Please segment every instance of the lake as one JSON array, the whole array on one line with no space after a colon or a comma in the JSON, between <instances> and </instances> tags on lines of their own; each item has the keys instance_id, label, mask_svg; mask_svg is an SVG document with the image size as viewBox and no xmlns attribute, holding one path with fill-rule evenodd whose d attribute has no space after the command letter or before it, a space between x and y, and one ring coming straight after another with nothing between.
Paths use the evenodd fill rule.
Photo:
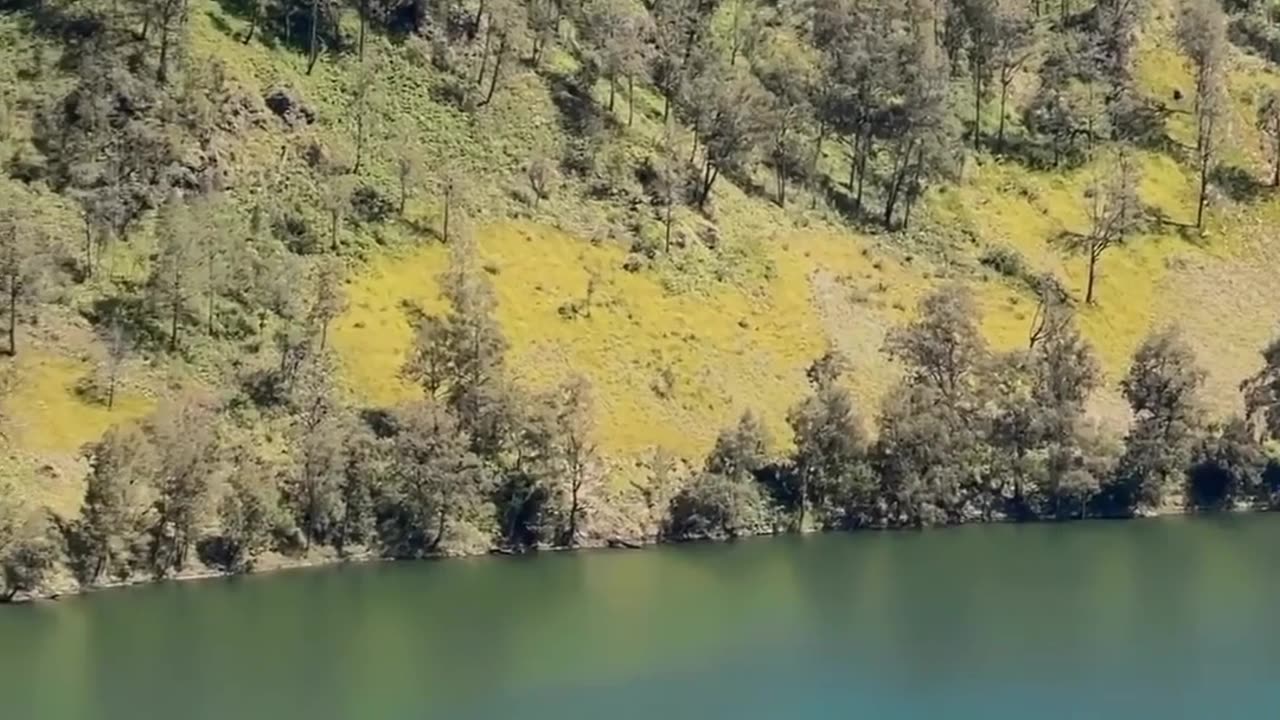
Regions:
<instances>
[{"instance_id":1,"label":"lake","mask_svg":"<svg viewBox=\"0 0 1280 720\"><path fill-rule=\"evenodd\" d=\"M519 718L523 720L699 718L1275 718L1280 711L1280 515L1027 525L759 539L733 544L352 566L107 591L52 603L0 608L0 715L7 718L126 720L161 718L318 720L332 718Z\"/></svg>"}]
</instances>

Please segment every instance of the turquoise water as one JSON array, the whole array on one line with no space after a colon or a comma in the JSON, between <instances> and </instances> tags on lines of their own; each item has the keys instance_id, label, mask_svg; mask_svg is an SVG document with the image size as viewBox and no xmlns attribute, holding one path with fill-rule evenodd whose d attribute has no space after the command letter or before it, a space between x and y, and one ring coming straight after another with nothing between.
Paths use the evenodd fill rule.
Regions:
<instances>
[{"instance_id":1,"label":"turquoise water","mask_svg":"<svg viewBox=\"0 0 1280 720\"><path fill-rule=\"evenodd\" d=\"M922 532L870 533L621 551L357 566L109 591L53 603L0 609L0 718L137 720L141 718L518 718L530 720L580 718L1280 718L1280 515L1055 525L996 526Z\"/></svg>"}]
</instances>

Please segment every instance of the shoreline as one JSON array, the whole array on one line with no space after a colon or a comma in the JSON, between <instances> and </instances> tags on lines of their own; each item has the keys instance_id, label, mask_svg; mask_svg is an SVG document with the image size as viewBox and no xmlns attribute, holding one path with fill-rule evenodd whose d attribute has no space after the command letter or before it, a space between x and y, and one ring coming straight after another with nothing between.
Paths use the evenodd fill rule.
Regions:
<instances>
[{"instance_id":1,"label":"shoreline","mask_svg":"<svg viewBox=\"0 0 1280 720\"><path fill-rule=\"evenodd\" d=\"M988 525L1073 524L1092 521L1127 522L1176 517L1267 514L1274 511L1264 507L1241 507L1210 511L1199 511L1182 507L1169 507L1125 517L1092 516L1084 518L1023 520L1003 519L923 527L890 526L861 528L853 530L833 530L810 528L794 532L759 531L740 534L734 537L712 537L665 540L657 538L629 539L615 537L589 540L570 547L539 548L524 552L503 551L497 547L480 552L454 552L411 558L397 558L366 552L345 556L317 556L297 558L273 554L253 570L246 572L224 572L208 568L186 570L161 579L143 577L84 586L73 581L36 593L20 595L1 605L26 605L56 602L62 599L93 594L99 592L172 582L190 582L252 576L266 576L287 571L330 567L348 564L368 564L390 562L421 562L497 556L522 557L550 553L569 553L583 551L614 550L628 552L642 551L665 545L700 544L723 544L743 540L794 535L843 534L855 535L868 532L893 532L955 529Z\"/></svg>"}]
</instances>

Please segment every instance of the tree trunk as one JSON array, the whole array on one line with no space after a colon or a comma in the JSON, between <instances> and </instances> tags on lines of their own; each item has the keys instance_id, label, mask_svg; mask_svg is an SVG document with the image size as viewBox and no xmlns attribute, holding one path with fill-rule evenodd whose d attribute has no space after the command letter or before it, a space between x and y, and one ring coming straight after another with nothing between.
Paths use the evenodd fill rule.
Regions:
<instances>
[{"instance_id":1,"label":"tree trunk","mask_svg":"<svg viewBox=\"0 0 1280 720\"><path fill-rule=\"evenodd\" d=\"M797 532L803 532L808 500L808 492L809 486L808 471L802 472L802 479L800 485L799 511L796 528Z\"/></svg>"},{"instance_id":2,"label":"tree trunk","mask_svg":"<svg viewBox=\"0 0 1280 720\"><path fill-rule=\"evenodd\" d=\"M175 300L172 307L171 328L169 347L170 352L176 352L178 340L179 321L180 309L180 303Z\"/></svg>"},{"instance_id":3,"label":"tree trunk","mask_svg":"<svg viewBox=\"0 0 1280 720\"><path fill-rule=\"evenodd\" d=\"M922 173L924 161L923 155L924 151L923 148L918 151L918 157L913 169L912 178L908 188L904 218L903 229L908 229L910 225L912 210L920 192L920 177Z\"/></svg>"},{"instance_id":4,"label":"tree trunk","mask_svg":"<svg viewBox=\"0 0 1280 720\"><path fill-rule=\"evenodd\" d=\"M492 39L491 30L486 32L484 44L482 49L480 69L475 82L477 86L481 86L487 67L487 62Z\"/></svg>"},{"instance_id":5,"label":"tree trunk","mask_svg":"<svg viewBox=\"0 0 1280 720\"><path fill-rule=\"evenodd\" d=\"M482 106L490 103L494 95L499 78L502 61L506 51L507 40L505 36L501 38L497 52L490 84L485 100L481 104Z\"/></svg>"},{"instance_id":6,"label":"tree trunk","mask_svg":"<svg viewBox=\"0 0 1280 720\"><path fill-rule=\"evenodd\" d=\"M468 30L468 40L474 40L478 32L482 17L485 11L485 0L480 0L480 2L476 13Z\"/></svg>"},{"instance_id":7,"label":"tree trunk","mask_svg":"<svg viewBox=\"0 0 1280 720\"><path fill-rule=\"evenodd\" d=\"M864 136L859 145L858 176L855 201L855 206L860 212L863 204L866 168L871 148L871 140L869 128L864 132Z\"/></svg>"},{"instance_id":8,"label":"tree trunk","mask_svg":"<svg viewBox=\"0 0 1280 720\"><path fill-rule=\"evenodd\" d=\"M251 43L256 30L261 10L261 4L262 0L257 0L254 5L249 21L249 28L243 40L243 44L247 45Z\"/></svg>"},{"instance_id":9,"label":"tree trunk","mask_svg":"<svg viewBox=\"0 0 1280 720\"><path fill-rule=\"evenodd\" d=\"M8 353L11 357L17 355L16 334L16 320L18 300L18 286L15 278L10 278L9 285L9 308L8 327L7 331L8 337Z\"/></svg>"},{"instance_id":10,"label":"tree trunk","mask_svg":"<svg viewBox=\"0 0 1280 720\"><path fill-rule=\"evenodd\" d=\"M1274 168L1271 186L1274 188L1280 187L1280 141L1277 144L1276 154L1274 160Z\"/></svg>"},{"instance_id":11,"label":"tree trunk","mask_svg":"<svg viewBox=\"0 0 1280 720\"><path fill-rule=\"evenodd\" d=\"M166 84L167 78L167 68L169 45L169 20L167 13L161 17L160 53L157 66L156 79L157 84L162 86Z\"/></svg>"},{"instance_id":12,"label":"tree trunk","mask_svg":"<svg viewBox=\"0 0 1280 720\"><path fill-rule=\"evenodd\" d=\"M367 23L368 0L361 0L358 8L359 18L358 49L358 59L363 62L365 55L366 29Z\"/></svg>"},{"instance_id":13,"label":"tree trunk","mask_svg":"<svg viewBox=\"0 0 1280 720\"><path fill-rule=\"evenodd\" d=\"M1200 230L1203 226L1204 212L1207 201L1207 189L1209 166L1209 161L1207 152L1202 154L1200 173L1200 184L1197 203L1196 228Z\"/></svg>"},{"instance_id":14,"label":"tree trunk","mask_svg":"<svg viewBox=\"0 0 1280 720\"><path fill-rule=\"evenodd\" d=\"M718 169L715 169L709 155L705 161L704 168L702 190L699 199L699 210L704 209L713 185L718 174Z\"/></svg>"},{"instance_id":15,"label":"tree trunk","mask_svg":"<svg viewBox=\"0 0 1280 720\"><path fill-rule=\"evenodd\" d=\"M785 165L780 159L776 164L775 168L778 187L777 200L780 207L785 208L786 202L786 190Z\"/></svg>"},{"instance_id":16,"label":"tree trunk","mask_svg":"<svg viewBox=\"0 0 1280 720\"><path fill-rule=\"evenodd\" d=\"M980 149L980 136L981 90L981 82L979 72L979 68L975 67L974 72L975 79L974 84L975 100L974 113L973 145L975 150Z\"/></svg>"},{"instance_id":17,"label":"tree trunk","mask_svg":"<svg viewBox=\"0 0 1280 720\"><path fill-rule=\"evenodd\" d=\"M1095 304L1095 289L1096 267L1099 258L1098 254L1091 251L1089 258L1087 279L1086 304L1091 305Z\"/></svg>"},{"instance_id":18,"label":"tree trunk","mask_svg":"<svg viewBox=\"0 0 1280 720\"><path fill-rule=\"evenodd\" d=\"M312 0L311 4L310 27L308 52L309 54L306 74L311 75L318 58L318 33L319 11L319 0Z\"/></svg>"},{"instance_id":19,"label":"tree trunk","mask_svg":"<svg viewBox=\"0 0 1280 720\"><path fill-rule=\"evenodd\" d=\"M84 252L85 262L85 277L93 277L93 263L92 252L93 248L92 227L91 223L87 215L84 220L85 242Z\"/></svg>"},{"instance_id":20,"label":"tree trunk","mask_svg":"<svg viewBox=\"0 0 1280 720\"><path fill-rule=\"evenodd\" d=\"M569 511L568 528L566 540L566 544L571 547L576 545L577 527L577 518L579 511L579 492L581 484L580 479L575 479L571 484L571 503Z\"/></svg>"},{"instance_id":21,"label":"tree trunk","mask_svg":"<svg viewBox=\"0 0 1280 720\"><path fill-rule=\"evenodd\" d=\"M443 241L447 244L449 241L449 221L450 219L451 193L446 192L444 198L443 227Z\"/></svg>"},{"instance_id":22,"label":"tree trunk","mask_svg":"<svg viewBox=\"0 0 1280 720\"><path fill-rule=\"evenodd\" d=\"M664 251L668 254L670 253L672 225L673 207L673 199L671 189L668 187L666 207L665 228L665 240Z\"/></svg>"},{"instance_id":23,"label":"tree trunk","mask_svg":"<svg viewBox=\"0 0 1280 720\"><path fill-rule=\"evenodd\" d=\"M628 113L627 126L631 127L633 123L634 111L634 76L629 74L627 78L628 82Z\"/></svg>"},{"instance_id":24,"label":"tree trunk","mask_svg":"<svg viewBox=\"0 0 1280 720\"><path fill-rule=\"evenodd\" d=\"M1000 115L998 127L997 142L997 151L1003 151L1004 145L1006 118L1005 117L1009 82L1002 82L1001 86Z\"/></svg>"},{"instance_id":25,"label":"tree trunk","mask_svg":"<svg viewBox=\"0 0 1280 720\"><path fill-rule=\"evenodd\" d=\"M338 250L338 234L339 214L337 210L331 210L331 249L335 254Z\"/></svg>"},{"instance_id":26,"label":"tree trunk","mask_svg":"<svg viewBox=\"0 0 1280 720\"><path fill-rule=\"evenodd\" d=\"M400 195L399 194L398 213L401 217L404 215L407 199L407 183L406 178L402 172L399 179Z\"/></svg>"},{"instance_id":27,"label":"tree trunk","mask_svg":"<svg viewBox=\"0 0 1280 720\"><path fill-rule=\"evenodd\" d=\"M611 73L608 78L609 86L609 93L608 110L611 114L614 111L616 90L616 77Z\"/></svg>"},{"instance_id":28,"label":"tree trunk","mask_svg":"<svg viewBox=\"0 0 1280 720\"><path fill-rule=\"evenodd\" d=\"M363 99L357 111L357 132L355 152L356 156L352 172L358 175L362 166L364 143L364 129L365 111Z\"/></svg>"}]
</instances>

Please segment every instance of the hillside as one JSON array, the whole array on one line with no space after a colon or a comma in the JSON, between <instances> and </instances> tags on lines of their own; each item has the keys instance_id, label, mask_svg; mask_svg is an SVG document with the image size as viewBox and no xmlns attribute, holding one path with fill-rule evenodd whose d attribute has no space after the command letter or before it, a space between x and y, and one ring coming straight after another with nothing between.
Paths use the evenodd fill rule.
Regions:
<instances>
[{"instance_id":1,"label":"hillside","mask_svg":"<svg viewBox=\"0 0 1280 720\"><path fill-rule=\"evenodd\" d=\"M193 136L174 162L183 196L212 187L209 210L192 210L188 234L214 233L287 258L261 271L277 277L270 311L254 311L234 246L217 276L183 296L181 342L166 342L166 316L144 291L163 257L168 228L163 192L142 206L125 235L103 230L97 241L72 177L84 167L51 159L50 113L83 77L98 22L120 47L137 42L135 23L120 21L90 1L0 5L0 202L60 255L19 317L17 354L1 360L10 391L3 397L6 477L24 504L69 515L79 508L88 467L82 448L186 391L230 399L247 373L283 364L272 336L285 337L291 317L278 307L307 294L327 255L340 258L343 298L324 337L336 353L339 392L353 409L393 408L422 395L402 370L413 343L415 312L445 309L438 278L448 269L444 208L452 208L452 235L473 236L495 299L512 382L532 393L584 376L593 388L595 436L609 475L620 488L645 474L656 451L697 467L722 430L750 409L784 452L790 445L789 410L809 392L806 369L831 346L849 359L842 381L873 435L881 402L904 369L883 350L890 329L916 318L919 301L953 281L971 289L979 307L981 333L996 351L1025 349L1040 297L1034 287L1050 275L1103 369L1088 410L1112 435L1121 436L1131 421L1119 386L1135 351L1151 331L1177 326L1205 371L1203 404L1219 420L1243 411L1240 385L1263 366L1260 354L1280 324L1273 274L1280 267L1280 195L1270 186L1271 152L1255 118L1266 93L1280 89L1278 67L1234 31L1223 52L1225 98L1203 228L1194 228L1199 180L1195 67L1179 44L1176 0L1149 0L1132 31L1130 87L1158 125L1142 141L1071 137L1074 159L1051 164L1025 110L1040 96L1053 48L1105 10L1077 7L1069 17L1019 6L1034 30L1012 70L1004 124L997 83L982 104L982 141L975 151L971 135L972 64L949 64L940 124L949 139L935 176L910 182L905 216L881 214L896 169L893 138L882 139L873 155L863 211L852 204L851 148L806 104L786 157L807 158L817 148L811 172L794 160L784 203L770 141L714 167L717 177L706 203L675 202L669 249L653 174L667 153L712 172L698 113L677 108L666 127L661 83L647 66L606 79L623 34L600 43L592 8L538 25L545 2L441 5L450 19L415 34L411 9L426 5L379 5L366 29L355 6L324 3L324 48L308 73L307 5L191 0L170 23L171 5L124 5L172 32L181 93L164 124L146 130ZM823 65L811 42L812 5L737 1L699 6L711 55L731 53L769 88L769 68ZM1095 305L1084 303L1088 262L1063 250L1062 237L1091 233L1090 203L1124 151L1136 167L1144 223L1099 260ZM237 432L273 448L284 426L269 410L237 410ZM121 351L112 308L137 307L149 314ZM1232 29L1266 16L1264 8L1230 8ZM118 368L110 410L100 398L103 368Z\"/></svg>"}]
</instances>

